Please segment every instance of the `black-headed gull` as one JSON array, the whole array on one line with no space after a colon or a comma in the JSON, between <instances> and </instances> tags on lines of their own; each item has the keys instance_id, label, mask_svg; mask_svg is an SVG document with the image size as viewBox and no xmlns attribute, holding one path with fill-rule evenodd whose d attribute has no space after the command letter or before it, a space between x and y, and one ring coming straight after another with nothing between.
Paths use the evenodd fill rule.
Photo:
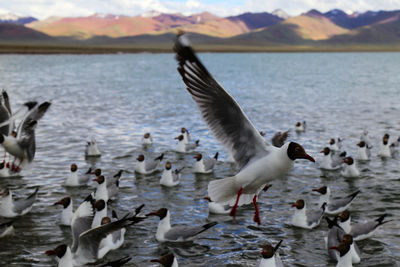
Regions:
<instances>
[{"instance_id":1,"label":"black-headed gull","mask_svg":"<svg viewBox=\"0 0 400 267\"><path fill-rule=\"evenodd\" d=\"M304 200L300 199L291 205L296 208L295 213L292 218L291 223L294 226L307 229L312 229L318 226L319 225L324 213L325 209L326 203L317 209L315 210L307 210L306 204Z\"/></svg>"},{"instance_id":2,"label":"black-headed gull","mask_svg":"<svg viewBox=\"0 0 400 267\"><path fill-rule=\"evenodd\" d=\"M205 174L213 172L214 168L215 165L218 159L218 153L217 151L213 158L205 157L200 153L196 154L194 157L196 160L195 164L193 168L194 173L201 173Z\"/></svg>"},{"instance_id":3,"label":"black-headed gull","mask_svg":"<svg viewBox=\"0 0 400 267\"><path fill-rule=\"evenodd\" d=\"M24 199L14 200L12 197L12 193L10 189L6 188L3 189L0 193L0 216L4 217L11 218L24 215L30 211L36 199L39 188L40 187L36 187L34 192L26 198Z\"/></svg>"},{"instance_id":4,"label":"black-headed gull","mask_svg":"<svg viewBox=\"0 0 400 267\"><path fill-rule=\"evenodd\" d=\"M153 159L148 159L146 160L145 156L142 154L137 157L137 161L138 161L135 167L135 172L142 174L150 174L157 171L158 169L159 163L163 160L164 154L162 153L161 155Z\"/></svg>"},{"instance_id":5,"label":"black-headed gull","mask_svg":"<svg viewBox=\"0 0 400 267\"><path fill-rule=\"evenodd\" d=\"M106 217L107 217L107 203L102 199L97 199L95 203L93 205L94 213L94 217L93 219L91 228L94 228L100 226L103 218Z\"/></svg>"},{"instance_id":6,"label":"black-headed gull","mask_svg":"<svg viewBox=\"0 0 400 267\"><path fill-rule=\"evenodd\" d=\"M277 251L280 246L282 242L282 240L281 240L273 247L271 244L267 243L263 248L261 253L262 257L262 258L259 263L258 267L283 267L283 264L280 258L278 251Z\"/></svg>"},{"instance_id":7,"label":"black-headed gull","mask_svg":"<svg viewBox=\"0 0 400 267\"><path fill-rule=\"evenodd\" d=\"M349 210L345 210L337 215L339 219L338 223L343 229L348 234L352 235L355 241L363 240L371 237L376 231L378 227L386 223L390 222L390 220L384 221L387 214L380 215L379 217L373 220L368 221L360 223L351 224L351 218Z\"/></svg>"},{"instance_id":8,"label":"black-headed gull","mask_svg":"<svg viewBox=\"0 0 400 267\"><path fill-rule=\"evenodd\" d=\"M178 262L176 258L173 253L169 253L169 254L164 255L157 259L153 259L149 262L156 262L161 264L162 266L167 267L178 267Z\"/></svg>"},{"instance_id":9,"label":"black-headed gull","mask_svg":"<svg viewBox=\"0 0 400 267\"><path fill-rule=\"evenodd\" d=\"M189 144L191 139L191 137L189 131L184 127L182 127L181 130L181 135L183 135L184 139L184 143L187 144Z\"/></svg>"},{"instance_id":10,"label":"black-headed gull","mask_svg":"<svg viewBox=\"0 0 400 267\"><path fill-rule=\"evenodd\" d=\"M258 194L270 180L275 179L287 173L292 167L295 159L306 159L315 162L313 158L307 154L302 146L293 142L287 143L280 148L266 145L264 139L250 121L237 103L216 81L196 56L186 37L181 35L177 38L174 48L179 65L178 70L189 92L198 105L204 119L214 135L232 154L240 170L235 176L211 181L208 186L208 193L212 200L219 203L233 205L231 215L235 217L237 206L253 202L255 209L254 221L260 224L260 219L256 199Z\"/></svg>"},{"instance_id":11,"label":"black-headed gull","mask_svg":"<svg viewBox=\"0 0 400 267\"><path fill-rule=\"evenodd\" d=\"M343 140L339 138L337 138L337 142L334 138L331 138L329 143L329 147L332 151L337 152L335 151L340 151L340 148L341 150Z\"/></svg>"},{"instance_id":12,"label":"black-headed gull","mask_svg":"<svg viewBox=\"0 0 400 267\"><path fill-rule=\"evenodd\" d=\"M154 212L148 214L145 216L158 216L160 219L157 229L156 235L156 239L160 242L167 242L165 241L174 242L181 242L193 240L196 236L217 224L217 222L213 222L200 226L187 226L183 225L171 227L170 220L170 214L169 210L165 208L162 208Z\"/></svg>"},{"instance_id":13,"label":"black-headed gull","mask_svg":"<svg viewBox=\"0 0 400 267\"><path fill-rule=\"evenodd\" d=\"M181 171L185 168L183 167L179 169L172 170L172 166L171 162L167 161L165 165L165 168L161 176L160 183L159 181L160 185L163 185L168 187L172 187L177 185L180 183L181 173Z\"/></svg>"},{"instance_id":14,"label":"black-headed gull","mask_svg":"<svg viewBox=\"0 0 400 267\"><path fill-rule=\"evenodd\" d=\"M323 187L311 189L313 190L311 191L318 192L320 195L319 202L318 206L322 206L323 203L327 203L327 207L326 208L325 213L332 215L337 214L343 211L348 208L354 199L360 192L360 190L358 190L344 197L340 197L332 198L331 196L331 192L330 188L326 186L321 186Z\"/></svg>"}]
</instances>

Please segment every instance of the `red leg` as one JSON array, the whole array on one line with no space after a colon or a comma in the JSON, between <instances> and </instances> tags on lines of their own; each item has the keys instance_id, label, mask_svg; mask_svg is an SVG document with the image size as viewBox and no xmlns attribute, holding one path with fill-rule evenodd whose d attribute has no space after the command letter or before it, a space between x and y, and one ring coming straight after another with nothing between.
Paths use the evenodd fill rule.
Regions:
<instances>
[{"instance_id":1,"label":"red leg","mask_svg":"<svg viewBox=\"0 0 400 267\"><path fill-rule=\"evenodd\" d=\"M236 201L234 205L231 210L230 215L231 216L235 217L237 208L241 194L242 194L243 188L241 187L238 192Z\"/></svg>"},{"instance_id":2,"label":"red leg","mask_svg":"<svg viewBox=\"0 0 400 267\"><path fill-rule=\"evenodd\" d=\"M23 159L20 159L20 163L18 165L15 169L14 171L17 172L19 172L21 164L22 164Z\"/></svg>"},{"instance_id":3,"label":"red leg","mask_svg":"<svg viewBox=\"0 0 400 267\"><path fill-rule=\"evenodd\" d=\"M255 213L253 219L253 221L258 223L259 226L261 223L260 219L259 210L257 204L257 195L258 194L254 195L253 202L255 209Z\"/></svg>"}]
</instances>

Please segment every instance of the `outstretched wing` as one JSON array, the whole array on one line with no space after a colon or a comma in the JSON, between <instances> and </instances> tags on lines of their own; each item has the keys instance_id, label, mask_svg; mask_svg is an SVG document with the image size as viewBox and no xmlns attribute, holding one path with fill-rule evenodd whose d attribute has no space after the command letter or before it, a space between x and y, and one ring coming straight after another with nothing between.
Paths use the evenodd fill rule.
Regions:
<instances>
[{"instance_id":1,"label":"outstretched wing","mask_svg":"<svg viewBox=\"0 0 400 267\"><path fill-rule=\"evenodd\" d=\"M240 168L246 166L252 159L261 157L268 154L267 148L261 135L252 124L234 99L223 89L202 64L195 54L194 50L189 46L187 41L184 36L179 36L176 41L174 48L179 65L178 70L192 97L196 102L201 112L204 119L217 139L228 149L229 149Z\"/></svg>"}]
</instances>

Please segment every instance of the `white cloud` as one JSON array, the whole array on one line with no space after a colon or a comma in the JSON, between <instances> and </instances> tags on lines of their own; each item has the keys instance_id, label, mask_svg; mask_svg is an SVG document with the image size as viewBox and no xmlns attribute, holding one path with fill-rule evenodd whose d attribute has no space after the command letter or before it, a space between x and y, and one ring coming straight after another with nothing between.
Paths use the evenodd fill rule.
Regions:
<instances>
[{"instance_id":1,"label":"white cloud","mask_svg":"<svg viewBox=\"0 0 400 267\"><path fill-rule=\"evenodd\" d=\"M8 0L0 0L0 13L5 13L10 12L25 15L31 15L40 19L43 19L50 16L86 16L95 13L105 13L131 15L137 15L152 10L156 10L161 12L174 13L178 12L188 14L198 13L206 11L222 16L234 15L246 12L257 12L272 11L279 8L284 10L292 15L296 15L314 8L324 12L336 8L348 11L351 10L362 12L368 10L389 10L400 9L400 0L302 0L271 0L267 1L263 0L217 0L213 1L205 0L84 0Z\"/></svg>"}]
</instances>

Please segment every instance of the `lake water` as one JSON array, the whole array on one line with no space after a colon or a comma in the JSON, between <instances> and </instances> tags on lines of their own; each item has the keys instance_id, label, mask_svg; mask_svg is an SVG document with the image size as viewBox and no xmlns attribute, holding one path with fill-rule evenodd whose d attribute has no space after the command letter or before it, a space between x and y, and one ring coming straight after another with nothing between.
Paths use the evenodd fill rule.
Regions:
<instances>
[{"instance_id":1,"label":"lake water","mask_svg":"<svg viewBox=\"0 0 400 267\"><path fill-rule=\"evenodd\" d=\"M107 255L106 259L114 259L126 255L134 257L127 266L155 266L148 261L169 251L174 252L182 266L255 266L260 259L260 251L265 242L275 243L283 239L280 251L285 266L335 266L328 258L323 239L327 232L326 221L314 230L297 229L289 225L293 211L289 204L300 198L316 203L318 196L310 192L312 188L329 185L335 195L344 195L360 189L360 193L350 208L353 221L372 219L381 214L388 213L388 219L393 220L379 229L372 239L358 242L362 252L360 266L395 266L400 260L400 184L399 157L382 161L376 154L383 134L387 132L394 137L400 136L400 53L325 53L219 54L204 53L199 56L214 76L235 98L258 129L266 131L268 141L276 130L293 129L296 121L307 120L308 132L299 135L292 131L289 139L303 144L309 154L320 160L319 151L334 137L344 138L344 149L351 155L355 155L359 137L363 129L368 129L374 143L372 161L359 165L362 177L353 179L341 177L340 172L322 172L316 164L302 160L297 161L294 168L285 178L273 181L269 191L260 195L259 203L262 224L258 226L252 221L253 206L241 207L235 220L228 216L209 216L206 202L201 198L206 195L209 181L235 174L235 169L225 161L227 154L205 125L194 102L186 91L178 74L173 54L67 55L0 55L0 86L8 90L14 110L27 100L51 100L53 104L36 129L36 155L32 169L24 170L21 178L0 179L0 188L9 185L19 197L31 192L32 187L39 185L40 190L37 202L30 213L15 222L15 237L0 239L0 266L54 266L57 262L43 253L62 243L71 244L70 229L58 226L60 207L53 207L53 203L68 195L73 196L75 207L94 187L92 182L88 187L69 189L63 186L71 163L77 163L82 172L92 165L102 168L108 176L121 169L128 170L123 175L118 199L110 205L121 214L145 203L145 213L164 207L170 208L172 224L201 224L211 221L219 221L218 225L204 233L192 243L178 244L160 244L154 239L158 220L155 216L128 229L124 247ZM143 152L141 137L147 131L151 132L156 143L144 153L154 158L163 152L175 167L186 166L181 185L173 188L162 188L159 184L160 172L146 177L133 174L136 157ZM200 139L199 151L212 155L219 150L221 157L213 175L194 175L190 169L194 162L193 154L181 155L174 152L176 144L173 138L177 136L181 127L189 128L194 139ZM86 161L84 157L85 142L95 136L103 155L98 161Z\"/></svg>"}]
</instances>

